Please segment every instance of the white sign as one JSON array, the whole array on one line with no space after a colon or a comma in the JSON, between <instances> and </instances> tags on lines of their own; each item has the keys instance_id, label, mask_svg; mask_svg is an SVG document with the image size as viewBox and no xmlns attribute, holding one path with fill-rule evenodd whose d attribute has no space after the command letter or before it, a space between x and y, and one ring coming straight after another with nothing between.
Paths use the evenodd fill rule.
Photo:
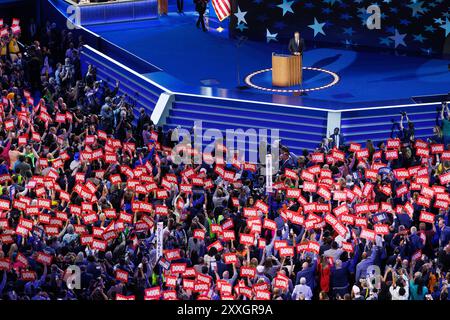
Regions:
<instances>
[{"instance_id":1,"label":"white sign","mask_svg":"<svg viewBox=\"0 0 450 320\"><path fill-rule=\"evenodd\" d=\"M270 193L273 191L272 182L273 169L272 166L272 156L273 155L269 154L267 155L266 156L266 171L265 169L266 175L266 193Z\"/></svg>"},{"instance_id":2,"label":"white sign","mask_svg":"<svg viewBox=\"0 0 450 320\"><path fill-rule=\"evenodd\" d=\"M156 258L159 259L163 254L163 222L159 222L157 223L156 238L156 242L157 240L156 247Z\"/></svg>"}]
</instances>

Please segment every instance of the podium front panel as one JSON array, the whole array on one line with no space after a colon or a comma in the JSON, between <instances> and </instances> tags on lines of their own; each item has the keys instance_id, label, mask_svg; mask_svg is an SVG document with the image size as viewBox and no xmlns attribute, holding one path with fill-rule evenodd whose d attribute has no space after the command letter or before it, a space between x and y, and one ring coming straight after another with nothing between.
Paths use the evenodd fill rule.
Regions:
<instances>
[{"instance_id":1,"label":"podium front panel","mask_svg":"<svg viewBox=\"0 0 450 320\"><path fill-rule=\"evenodd\" d=\"M280 87L287 87L296 85L300 84L302 79L301 75L302 67L301 56L289 55L272 55L272 85Z\"/></svg>"}]
</instances>

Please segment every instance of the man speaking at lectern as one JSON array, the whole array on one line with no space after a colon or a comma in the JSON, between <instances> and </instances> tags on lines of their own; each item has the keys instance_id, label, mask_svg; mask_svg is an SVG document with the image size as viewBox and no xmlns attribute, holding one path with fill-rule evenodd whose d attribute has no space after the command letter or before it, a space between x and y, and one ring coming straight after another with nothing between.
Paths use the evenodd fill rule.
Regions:
<instances>
[{"instance_id":1,"label":"man speaking at lectern","mask_svg":"<svg viewBox=\"0 0 450 320\"><path fill-rule=\"evenodd\" d=\"M298 31L294 33L294 38L293 38L290 40L288 49L292 55L303 55L304 47L304 40L300 37L300 33Z\"/></svg>"}]
</instances>

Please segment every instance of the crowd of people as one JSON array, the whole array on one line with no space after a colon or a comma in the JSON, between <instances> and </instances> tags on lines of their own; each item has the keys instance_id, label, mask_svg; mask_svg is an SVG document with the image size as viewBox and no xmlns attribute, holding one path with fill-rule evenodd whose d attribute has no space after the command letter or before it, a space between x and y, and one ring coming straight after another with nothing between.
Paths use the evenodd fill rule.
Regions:
<instances>
[{"instance_id":1,"label":"crowd of people","mask_svg":"<svg viewBox=\"0 0 450 320\"><path fill-rule=\"evenodd\" d=\"M134 114L133 105L120 93L120 83L110 84L97 80L95 65L82 74L78 52L84 40L47 22L27 47L14 46L20 34L12 34L10 27L0 43L3 48L13 42L12 50L2 50L0 65L0 298L10 300L139 300L147 299L330 300L448 300L450 253L449 203L450 153L441 141L423 141L414 137L412 125L403 130L402 137L364 145L344 141L339 129L315 150L297 156L281 145L279 170L273 174L273 191L267 190L262 166L241 161L238 157L227 163L210 163L206 159L200 164L178 164L174 161L177 129L165 131L155 126L144 108ZM182 153L193 153L189 146L184 145ZM217 147L215 157L225 149Z\"/></svg>"}]
</instances>

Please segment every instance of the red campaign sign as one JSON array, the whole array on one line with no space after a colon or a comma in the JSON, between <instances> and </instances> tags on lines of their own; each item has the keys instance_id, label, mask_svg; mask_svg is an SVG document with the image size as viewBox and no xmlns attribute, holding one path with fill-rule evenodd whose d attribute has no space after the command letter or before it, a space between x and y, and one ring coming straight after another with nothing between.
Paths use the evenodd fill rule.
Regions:
<instances>
[{"instance_id":1,"label":"red campaign sign","mask_svg":"<svg viewBox=\"0 0 450 320\"><path fill-rule=\"evenodd\" d=\"M429 186L429 179L428 175L424 176L419 176L417 177L415 182L420 185L425 186Z\"/></svg>"},{"instance_id":2,"label":"red campaign sign","mask_svg":"<svg viewBox=\"0 0 450 320\"><path fill-rule=\"evenodd\" d=\"M287 247L281 247L279 251L280 257L290 257L294 256L294 248L290 246L285 246Z\"/></svg>"},{"instance_id":3,"label":"red campaign sign","mask_svg":"<svg viewBox=\"0 0 450 320\"><path fill-rule=\"evenodd\" d=\"M0 259L0 270L4 270L9 271L11 266L11 262L9 258L4 258ZM7 275L3 275L4 277Z\"/></svg>"},{"instance_id":4,"label":"red campaign sign","mask_svg":"<svg viewBox=\"0 0 450 320\"><path fill-rule=\"evenodd\" d=\"M375 241L376 237L376 232L373 230L368 229L364 228L361 230L360 237L362 238L371 241Z\"/></svg>"},{"instance_id":5,"label":"red campaign sign","mask_svg":"<svg viewBox=\"0 0 450 320\"><path fill-rule=\"evenodd\" d=\"M48 266L51 265L53 258L53 256L49 254L47 254L43 252L40 252L37 254L36 261L40 263Z\"/></svg>"},{"instance_id":6,"label":"red campaign sign","mask_svg":"<svg viewBox=\"0 0 450 320\"><path fill-rule=\"evenodd\" d=\"M243 277L254 278L256 274L256 269L253 267L241 267L240 272L240 276Z\"/></svg>"},{"instance_id":7,"label":"red campaign sign","mask_svg":"<svg viewBox=\"0 0 450 320\"><path fill-rule=\"evenodd\" d=\"M433 198L435 193L433 188L429 187L424 185L421 190L420 194L427 197L428 198Z\"/></svg>"},{"instance_id":8,"label":"red campaign sign","mask_svg":"<svg viewBox=\"0 0 450 320\"><path fill-rule=\"evenodd\" d=\"M367 203L360 203L355 205L355 213L358 214L363 214L368 213L370 212L369 207Z\"/></svg>"},{"instance_id":9,"label":"red campaign sign","mask_svg":"<svg viewBox=\"0 0 450 320\"><path fill-rule=\"evenodd\" d=\"M277 227L276 222L267 218L265 220L264 218L263 228L274 231L278 228Z\"/></svg>"},{"instance_id":10,"label":"red campaign sign","mask_svg":"<svg viewBox=\"0 0 450 320\"><path fill-rule=\"evenodd\" d=\"M271 295L270 291L266 290L257 290L255 293L255 299L258 300L269 300L271 299Z\"/></svg>"},{"instance_id":11,"label":"red campaign sign","mask_svg":"<svg viewBox=\"0 0 450 320\"><path fill-rule=\"evenodd\" d=\"M183 279L183 286L184 290L194 290L195 281L193 280L187 279Z\"/></svg>"},{"instance_id":12,"label":"red campaign sign","mask_svg":"<svg viewBox=\"0 0 450 320\"><path fill-rule=\"evenodd\" d=\"M337 222L338 224L338 222L337 218L330 214L326 214L324 218L324 222L325 221L332 226L334 226Z\"/></svg>"},{"instance_id":13,"label":"red campaign sign","mask_svg":"<svg viewBox=\"0 0 450 320\"><path fill-rule=\"evenodd\" d=\"M424 142L426 141L420 140L416 140L415 143L415 148L428 148L428 143Z\"/></svg>"},{"instance_id":14,"label":"red campaign sign","mask_svg":"<svg viewBox=\"0 0 450 320\"><path fill-rule=\"evenodd\" d=\"M400 147L400 139L388 139L386 144L387 148L392 149L390 148L395 149L401 148Z\"/></svg>"},{"instance_id":15,"label":"red campaign sign","mask_svg":"<svg viewBox=\"0 0 450 320\"><path fill-rule=\"evenodd\" d=\"M25 256L24 254L20 253L19 252L16 258L16 261L20 263L24 266L25 266L25 267L29 265L28 260Z\"/></svg>"},{"instance_id":16,"label":"red campaign sign","mask_svg":"<svg viewBox=\"0 0 450 320\"><path fill-rule=\"evenodd\" d=\"M80 241L83 246L92 245L92 244L94 240L94 239L93 235L92 235L85 234L80 236Z\"/></svg>"},{"instance_id":17,"label":"red campaign sign","mask_svg":"<svg viewBox=\"0 0 450 320\"><path fill-rule=\"evenodd\" d=\"M121 212L119 216L119 221L123 221L125 223L132 224L133 222L133 214L129 214L125 212Z\"/></svg>"},{"instance_id":18,"label":"red campaign sign","mask_svg":"<svg viewBox=\"0 0 450 320\"><path fill-rule=\"evenodd\" d=\"M435 215L431 213L425 211L421 211L420 218L419 216L419 221L429 223L434 223L435 217Z\"/></svg>"},{"instance_id":19,"label":"red campaign sign","mask_svg":"<svg viewBox=\"0 0 450 320\"><path fill-rule=\"evenodd\" d=\"M303 191L313 193L315 193L317 189L317 185L315 183L306 181L303 184ZM288 189L286 190L290 190L292 189ZM297 196L296 198L298 198Z\"/></svg>"},{"instance_id":20,"label":"red campaign sign","mask_svg":"<svg viewBox=\"0 0 450 320\"><path fill-rule=\"evenodd\" d=\"M212 279L210 276L197 272L196 275L196 280L199 282L205 283L209 285L210 283L211 285Z\"/></svg>"},{"instance_id":21,"label":"red campaign sign","mask_svg":"<svg viewBox=\"0 0 450 320\"><path fill-rule=\"evenodd\" d=\"M163 205L156 205L155 208L155 214L158 215L164 216L168 215L169 211L167 206ZM144 205L148 206L145 211L147 212L151 212L151 204L147 203L144 203ZM141 209L142 209L142 204L140 205Z\"/></svg>"},{"instance_id":22,"label":"red campaign sign","mask_svg":"<svg viewBox=\"0 0 450 320\"><path fill-rule=\"evenodd\" d=\"M285 171L285 176L288 178L295 180L299 179L298 178L297 172L291 169L286 168Z\"/></svg>"},{"instance_id":23,"label":"red campaign sign","mask_svg":"<svg viewBox=\"0 0 450 320\"><path fill-rule=\"evenodd\" d=\"M330 200L331 198L331 192L327 189L322 187L321 186L317 192L317 194L326 200Z\"/></svg>"},{"instance_id":24,"label":"red campaign sign","mask_svg":"<svg viewBox=\"0 0 450 320\"><path fill-rule=\"evenodd\" d=\"M170 250L166 250L165 249L164 254L166 258L166 259L170 261L180 259L181 257L180 253L180 249L172 249Z\"/></svg>"},{"instance_id":25,"label":"red campaign sign","mask_svg":"<svg viewBox=\"0 0 450 320\"><path fill-rule=\"evenodd\" d=\"M194 232L193 237L200 240L204 240L206 232L204 231L206 230L201 229L198 229L194 230Z\"/></svg>"},{"instance_id":26,"label":"red campaign sign","mask_svg":"<svg viewBox=\"0 0 450 320\"><path fill-rule=\"evenodd\" d=\"M369 211L372 212L378 212L379 208L379 203L372 203L370 204L369 205Z\"/></svg>"},{"instance_id":27,"label":"red campaign sign","mask_svg":"<svg viewBox=\"0 0 450 320\"><path fill-rule=\"evenodd\" d=\"M291 216L290 220L293 224L302 225L304 224L304 218L300 213L294 212L293 213Z\"/></svg>"},{"instance_id":28,"label":"red campaign sign","mask_svg":"<svg viewBox=\"0 0 450 320\"><path fill-rule=\"evenodd\" d=\"M255 207L265 214L268 214L269 210L269 206L261 200L259 200L255 203Z\"/></svg>"},{"instance_id":29,"label":"red campaign sign","mask_svg":"<svg viewBox=\"0 0 450 320\"><path fill-rule=\"evenodd\" d=\"M192 189L192 185L188 184L180 184L180 192L182 193L191 194L193 192Z\"/></svg>"},{"instance_id":30,"label":"red campaign sign","mask_svg":"<svg viewBox=\"0 0 450 320\"><path fill-rule=\"evenodd\" d=\"M374 226L374 230L376 234L385 235L389 234L389 229L388 225L384 224L375 224Z\"/></svg>"},{"instance_id":31,"label":"red campaign sign","mask_svg":"<svg viewBox=\"0 0 450 320\"><path fill-rule=\"evenodd\" d=\"M327 169L321 169L320 174L320 178L323 179L330 179L332 178L332 174L331 170Z\"/></svg>"},{"instance_id":32,"label":"red campaign sign","mask_svg":"<svg viewBox=\"0 0 450 320\"><path fill-rule=\"evenodd\" d=\"M328 203L318 203L317 202L315 211L320 213L323 212L330 212L331 208L330 204Z\"/></svg>"},{"instance_id":33,"label":"red campaign sign","mask_svg":"<svg viewBox=\"0 0 450 320\"><path fill-rule=\"evenodd\" d=\"M222 233L223 229L222 231L222 226L217 224L211 224L211 232L218 234L218 233Z\"/></svg>"},{"instance_id":34,"label":"red campaign sign","mask_svg":"<svg viewBox=\"0 0 450 320\"><path fill-rule=\"evenodd\" d=\"M405 184L404 184L399 187L398 187L396 191L396 195L397 197L401 197L409 192L408 186Z\"/></svg>"},{"instance_id":35,"label":"red campaign sign","mask_svg":"<svg viewBox=\"0 0 450 320\"><path fill-rule=\"evenodd\" d=\"M303 207L304 212L307 213L315 212L316 210L316 203L307 203L309 204L305 204Z\"/></svg>"},{"instance_id":36,"label":"red campaign sign","mask_svg":"<svg viewBox=\"0 0 450 320\"><path fill-rule=\"evenodd\" d=\"M240 236L240 243L246 245L250 246L254 244L254 235L250 234L245 234L241 233Z\"/></svg>"},{"instance_id":37,"label":"red campaign sign","mask_svg":"<svg viewBox=\"0 0 450 320\"><path fill-rule=\"evenodd\" d=\"M353 245L351 243L347 242L342 242L342 248L344 251L352 253L353 251Z\"/></svg>"},{"instance_id":38,"label":"red campaign sign","mask_svg":"<svg viewBox=\"0 0 450 320\"><path fill-rule=\"evenodd\" d=\"M247 224L250 228L251 229L250 232L251 233L253 234L256 233L260 234L262 230L262 224L260 219L258 218L254 218L247 220Z\"/></svg>"},{"instance_id":39,"label":"red campaign sign","mask_svg":"<svg viewBox=\"0 0 450 320\"><path fill-rule=\"evenodd\" d=\"M19 221L19 225L31 231L33 227L33 221L28 219L26 219L22 217L21 217Z\"/></svg>"},{"instance_id":40,"label":"red campaign sign","mask_svg":"<svg viewBox=\"0 0 450 320\"><path fill-rule=\"evenodd\" d=\"M314 182L314 174L309 171L305 169L303 169L301 173L301 178L305 181Z\"/></svg>"},{"instance_id":41,"label":"red campaign sign","mask_svg":"<svg viewBox=\"0 0 450 320\"><path fill-rule=\"evenodd\" d=\"M301 190L300 189L296 189L288 188L286 191L286 197L289 198L295 198L295 199L299 198L301 194Z\"/></svg>"},{"instance_id":42,"label":"red campaign sign","mask_svg":"<svg viewBox=\"0 0 450 320\"><path fill-rule=\"evenodd\" d=\"M159 299L161 294L161 290L160 287L153 287L145 289L145 298L149 300L154 300Z\"/></svg>"},{"instance_id":43,"label":"red campaign sign","mask_svg":"<svg viewBox=\"0 0 450 320\"><path fill-rule=\"evenodd\" d=\"M288 245L286 240L275 240L274 245L274 249L277 250L283 247L286 247Z\"/></svg>"},{"instance_id":44,"label":"red campaign sign","mask_svg":"<svg viewBox=\"0 0 450 320\"><path fill-rule=\"evenodd\" d=\"M367 148L363 148L365 149L362 149L356 152L356 155L357 159L365 159L369 158L369 152Z\"/></svg>"},{"instance_id":45,"label":"red campaign sign","mask_svg":"<svg viewBox=\"0 0 450 320\"><path fill-rule=\"evenodd\" d=\"M167 287L171 287L172 288L176 287L177 283L177 277L175 276L166 276L165 279L165 283Z\"/></svg>"},{"instance_id":46,"label":"red campaign sign","mask_svg":"<svg viewBox=\"0 0 450 320\"><path fill-rule=\"evenodd\" d=\"M382 202L381 205L381 211L388 212L393 212L393 209L391 204L386 202Z\"/></svg>"},{"instance_id":47,"label":"red campaign sign","mask_svg":"<svg viewBox=\"0 0 450 320\"><path fill-rule=\"evenodd\" d=\"M162 293L162 296L163 300L177 300L177 298L176 291L174 290L167 290Z\"/></svg>"},{"instance_id":48,"label":"red campaign sign","mask_svg":"<svg viewBox=\"0 0 450 320\"><path fill-rule=\"evenodd\" d=\"M115 275L116 280L120 281L124 283L127 283L128 281L128 272L127 272L123 270L117 269Z\"/></svg>"},{"instance_id":49,"label":"red campaign sign","mask_svg":"<svg viewBox=\"0 0 450 320\"><path fill-rule=\"evenodd\" d=\"M243 216L247 218L251 218L256 217L258 216L256 208L244 208L243 211Z\"/></svg>"},{"instance_id":50,"label":"red campaign sign","mask_svg":"<svg viewBox=\"0 0 450 320\"><path fill-rule=\"evenodd\" d=\"M195 282L193 291L199 293L204 292L208 292L210 289L210 285L206 283L200 282Z\"/></svg>"},{"instance_id":51,"label":"red campaign sign","mask_svg":"<svg viewBox=\"0 0 450 320\"><path fill-rule=\"evenodd\" d=\"M10 202L9 200L1 199L0 202L0 210L7 211L10 209Z\"/></svg>"},{"instance_id":52,"label":"red campaign sign","mask_svg":"<svg viewBox=\"0 0 450 320\"><path fill-rule=\"evenodd\" d=\"M95 249L101 251L106 251L107 243L107 241L96 239L94 239L92 243L92 249Z\"/></svg>"},{"instance_id":53,"label":"red campaign sign","mask_svg":"<svg viewBox=\"0 0 450 320\"><path fill-rule=\"evenodd\" d=\"M355 222L355 217L351 215L345 214L343 214L339 216L340 221L345 224L348 224L353 225Z\"/></svg>"},{"instance_id":54,"label":"red campaign sign","mask_svg":"<svg viewBox=\"0 0 450 320\"><path fill-rule=\"evenodd\" d=\"M333 228L342 238L343 236L344 238L348 231L346 227L341 223L340 224L339 222L334 225L333 224Z\"/></svg>"},{"instance_id":55,"label":"red campaign sign","mask_svg":"<svg viewBox=\"0 0 450 320\"><path fill-rule=\"evenodd\" d=\"M439 200L437 198L434 204L434 207L437 208L447 210L449 207L449 202L446 200Z\"/></svg>"},{"instance_id":56,"label":"red campaign sign","mask_svg":"<svg viewBox=\"0 0 450 320\"><path fill-rule=\"evenodd\" d=\"M34 281L37 277L36 272L32 271L23 271L21 274L21 276L22 280L27 281Z\"/></svg>"},{"instance_id":57,"label":"red campaign sign","mask_svg":"<svg viewBox=\"0 0 450 320\"><path fill-rule=\"evenodd\" d=\"M355 143L350 143L349 151L353 152L357 152L357 151L361 150L361 144Z\"/></svg>"},{"instance_id":58,"label":"red campaign sign","mask_svg":"<svg viewBox=\"0 0 450 320\"><path fill-rule=\"evenodd\" d=\"M311 156L311 161L315 163L323 163L324 161L324 154L322 153L313 153Z\"/></svg>"},{"instance_id":59,"label":"red campaign sign","mask_svg":"<svg viewBox=\"0 0 450 320\"><path fill-rule=\"evenodd\" d=\"M350 211L349 210L346 203L343 204L333 209L333 213L337 216L341 215L342 214L346 214Z\"/></svg>"},{"instance_id":60,"label":"red campaign sign","mask_svg":"<svg viewBox=\"0 0 450 320\"><path fill-rule=\"evenodd\" d=\"M203 178L198 177L194 177L193 179L192 177L192 184L195 186L203 186L204 183Z\"/></svg>"},{"instance_id":61,"label":"red campaign sign","mask_svg":"<svg viewBox=\"0 0 450 320\"><path fill-rule=\"evenodd\" d=\"M260 249L264 249L266 246L266 239L262 238L261 237L258 241L258 248Z\"/></svg>"},{"instance_id":62,"label":"red campaign sign","mask_svg":"<svg viewBox=\"0 0 450 320\"><path fill-rule=\"evenodd\" d=\"M229 218L223 222L222 225L222 229L224 230L233 228L234 226L233 220L230 218Z\"/></svg>"},{"instance_id":63,"label":"red campaign sign","mask_svg":"<svg viewBox=\"0 0 450 320\"><path fill-rule=\"evenodd\" d=\"M344 162L345 160L345 153L336 149L333 149L332 153L332 157L337 161L339 161Z\"/></svg>"},{"instance_id":64,"label":"red campaign sign","mask_svg":"<svg viewBox=\"0 0 450 320\"><path fill-rule=\"evenodd\" d=\"M309 241L308 244L307 250L312 252L316 254L319 254L320 250L320 244L318 242L314 241Z\"/></svg>"},{"instance_id":65,"label":"red campaign sign","mask_svg":"<svg viewBox=\"0 0 450 320\"><path fill-rule=\"evenodd\" d=\"M312 174L314 175L318 175L320 173L321 169L320 165L316 164L318 165L316 165L309 167L307 171Z\"/></svg>"},{"instance_id":66,"label":"red campaign sign","mask_svg":"<svg viewBox=\"0 0 450 320\"><path fill-rule=\"evenodd\" d=\"M371 183L367 182L366 182L364 186L362 191L362 195L366 198L370 196L371 195L374 188L374 187Z\"/></svg>"},{"instance_id":67,"label":"red campaign sign","mask_svg":"<svg viewBox=\"0 0 450 320\"><path fill-rule=\"evenodd\" d=\"M225 265L226 264L233 264L237 263L237 257L235 253L227 253L223 255Z\"/></svg>"},{"instance_id":68,"label":"red campaign sign","mask_svg":"<svg viewBox=\"0 0 450 320\"><path fill-rule=\"evenodd\" d=\"M345 201L347 196L346 197L346 192L344 191L334 191L333 198L334 201Z\"/></svg>"},{"instance_id":69,"label":"red campaign sign","mask_svg":"<svg viewBox=\"0 0 450 320\"><path fill-rule=\"evenodd\" d=\"M253 163L244 163L243 166L243 170L251 171L252 172L256 172L257 168L257 165Z\"/></svg>"},{"instance_id":70,"label":"red campaign sign","mask_svg":"<svg viewBox=\"0 0 450 320\"><path fill-rule=\"evenodd\" d=\"M428 208L429 206L430 208L431 199L421 195L420 194L417 198L417 204Z\"/></svg>"},{"instance_id":71,"label":"red campaign sign","mask_svg":"<svg viewBox=\"0 0 450 320\"><path fill-rule=\"evenodd\" d=\"M14 122L13 120L9 120L4 123L6 131L7 129L8 131L13 129L14 127Z\"/></svg>"},{"instance_id":72,"label":"red campaign sign","mask_svg":"<svg viewBox=\"0 0 450 320\"><path fill-rule=\"evenodd\" d=\"M110 182L113 184L117 184L122 182L122 180L120 174L113 174L115 175L111 175L110 178Z\"/></svg>"},{"instance_id":73,"label":"red campaign sign","mask_svg":"<svg viewBox=\"0 0 450 320\"><path fill-rule=\"evenodd\" d=\"M441 192L442 191L435 188L434 189L436 193L436 200L444 200L448 202L450 202L450 196L447 192L446 194L445 191Z\"/></svg>"},{"instance_id":74,"label":"red campaign sign","mask_svg":"<svg viewBox=\"0 0 450 320\"><path fill-rule=\"evenodd\" d=\"M388 150L385 152L386 160L393 160L398 159L399 155L398 154L398 150L396 149L394 150Z\"/></svg>"},{"instance_id":75,"label":"red campaign sign","mask_svg":"<svg viewBox=\"0 0 450 320\"><path fill-rule=\"evenodd\" d=\"M365 173L365 177L368 179L375 180L377 179L378 171L379 170L371 169L366 169Z\"/></svg>"},{"instance_id":76,"label":"red campaign sign","mask_svg":"<svg viewBox=\"0 0 450 320\"><path fill-rule=\"evenodd\" d=\"M394 169L393 171L394 175L398 180L402 180L407 179L409 178L409 174L408 170L403 168L398 168L400 169Z\"/></svg>"},{"instance_id":77,"label":"red campaign sign","mask_svg":"<svg viewBox=\"0 0 450 320\"><path fill-rule=\"evenodd\" d=\"M444 144L432 144L431 147L431 153L434 154L439 154L443 153L445 148L444 149Z\"/></svg>"},{"instance_id":78,"label":"red campaign sign","mask_svg":"<svg viewBox=\"0 0 450 320\"><path fill-rule=\"evenodd\" d=\"M357 196L360 198L362 197L362 192L361 188L355 185L353 188L352 192Z\"/></svg>"},{"instance_id":79,"label":"red campaign sign","mask_svg":"<svg viewBox=\"0 0 450 320\"><path fill-rule=\"evenodd\" d=\"M442 185L446 185L450 183L450 172L447 172L447 173L439 175L440 184Z\"/></svg>"},{"instance_id":80,"label":"red campaign sign","mask_svg":"<svg viewBox=\"0 0 450 320\"><path fill-rule=\"evenodd\" d=\"M135 295L126 296L121 294L116 294L116 301L134 301L135 299Z\"/></svg>"},{"instance_id":81,"label":"red campaign sign","mask_svg":"<svg viewBox=\"0 0 450 320\"><path fill-rule=\"evenodd\" d=\"M429 149L427 148L417 148L416 151L416 156L422 157L426 157L425 158L429 157Z\"/></svg>"},{"instance_id":82,"label":"red campaign sign","mask_svg":"<svg viewBox=\"0 0 450 320\"><path fill-rule=\"evenodd\" d=\"M355 226L360 227L367 227L367 218L361 217L355 217Z\"/></svg>"}]
</instances>

